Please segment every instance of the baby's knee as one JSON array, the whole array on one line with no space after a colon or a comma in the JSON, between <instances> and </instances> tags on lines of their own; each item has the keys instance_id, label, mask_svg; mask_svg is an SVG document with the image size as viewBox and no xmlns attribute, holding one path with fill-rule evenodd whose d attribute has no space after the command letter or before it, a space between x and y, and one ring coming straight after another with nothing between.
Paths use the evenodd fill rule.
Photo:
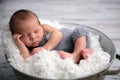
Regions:
<instances>
[{"instance_id":1,"label":"baby's knee","mask_svg":"<svg viewBox=\"0 0 120 80\"><path fill-rule=\"evenodd\" d=\"M81 36L86 36L87 37L88 36L88 32L85 28L79 27L81 28L77 28L73 31L72 36L73 42L74 42Z\"/></svg>"}]
</instances>

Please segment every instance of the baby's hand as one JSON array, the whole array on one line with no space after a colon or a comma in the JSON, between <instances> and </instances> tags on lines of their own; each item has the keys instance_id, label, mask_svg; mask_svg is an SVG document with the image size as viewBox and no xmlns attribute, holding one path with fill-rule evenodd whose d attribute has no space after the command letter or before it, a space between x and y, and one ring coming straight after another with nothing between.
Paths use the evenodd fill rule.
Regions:
<instances>
[{"instance_id":1,"label":"baby's hand","mask_svg":"<svg viewBox=\"0 0 120 80\"><path fill-rule=\"evenodd\" d=\"M21 34L14 34L13 37L14 42L15 40L15 44L16 44L18 48L25 46L25 44L20 40Z\"/></svg>"},{"instance_id":2,"label":"baby's hand","mask_svg":"<svg viewBox=\"0 0 120 80\"><path fill-rule=\"evenodd\" d=\"M31 53L31 55L33 55L39 52L40 51L44 50L44 48L42 47L36 47L38 48L34 48Z\"/></svg>"}]
</instances>

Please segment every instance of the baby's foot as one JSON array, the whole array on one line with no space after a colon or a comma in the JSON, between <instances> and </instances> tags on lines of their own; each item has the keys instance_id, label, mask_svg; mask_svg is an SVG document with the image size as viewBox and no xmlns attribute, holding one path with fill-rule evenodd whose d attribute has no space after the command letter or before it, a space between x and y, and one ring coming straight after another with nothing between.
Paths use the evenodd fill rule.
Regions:
<instances>
[{"instance_id":1,"label":"baby's foot","mask_svg":"<svg viewBox=\"0 0 120 80\"><path fill-rule=\"evenodd\" d=\"M92 54L93 51L90 49L83 49L81 52L83 59L86 59L88 56L88 54Z\"/></svg>"},{"instance_id":2,"label":"baby's foot","mask_svg":"<svg viewBox=\"0 0 120 80\"><path fill-rule=\"evenodd\" d=\"M68 58L72 58L74 61L74 63L78 63L80 60L80 55L75 55L72 53L70 53L62 51L58 51L58 52L60 55L62 59Z\"/></svg>"},{"instance_id":3,"label":"baby's foot","mask_svg":"<svg viewBox=\"0 0 120 80\"><path fill-rule=\"evenodd\" d=\"M66 52L62 51L58 51L58 52L62 59L64 59L70 57L71 57L71 53Z\"/></svg>"}]
</instances>

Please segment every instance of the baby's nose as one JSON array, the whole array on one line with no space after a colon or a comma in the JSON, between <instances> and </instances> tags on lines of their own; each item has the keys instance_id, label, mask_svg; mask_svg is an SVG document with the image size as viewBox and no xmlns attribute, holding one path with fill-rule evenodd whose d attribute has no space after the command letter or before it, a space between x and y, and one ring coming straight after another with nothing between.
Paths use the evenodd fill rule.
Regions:
<instances>
[{"instance_id":1,"label":"baby's nose","mask_svg":"<svg viewBox=\"0 0 120 80\"><path fill-rule=\"evenodd\" d=\"M36 36L33 32L30 36L30 39L33 40L37 37Z\"/></svg>"}]
</instances>

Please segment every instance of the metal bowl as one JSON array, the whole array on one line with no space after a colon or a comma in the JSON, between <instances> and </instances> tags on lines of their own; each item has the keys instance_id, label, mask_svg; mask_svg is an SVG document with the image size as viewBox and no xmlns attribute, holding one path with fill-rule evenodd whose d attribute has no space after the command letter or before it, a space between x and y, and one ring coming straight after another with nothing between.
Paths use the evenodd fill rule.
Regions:
<instances>
[{"instance_id":1,"label":"metal bowl","mask_svg":"<svg viewBox=\"0 0 120 80\"><path fill-rule=\"evenodd\" d=\"M83 27L87 29L89 29L87 30L95 34L100 36L100 42L101 46L103 49L105 51L109 53L111 57L110 60L110 64L109 64L103 68L98 72L96 74L92 74L81 78L77 78L73 80L104 80L105 75L112 75L110 74L114 75L119 73L120 71L120 69L116 70L108 70L108 69L113 62L117 54L118 57L117 53L116 55L116 50L114 45L111 39L103 33L98 30L95 29L84 25L69 23L60 23L63 25L67 27L67 28L74 29L76 27ZM30 75L27 74L22 72L15 68L11 65L11 66L13 69L16 75L18 80L48 80L44 78L41 78ZM7 60L7 55L6 58Z\"/></svg>"}]
</instances>

